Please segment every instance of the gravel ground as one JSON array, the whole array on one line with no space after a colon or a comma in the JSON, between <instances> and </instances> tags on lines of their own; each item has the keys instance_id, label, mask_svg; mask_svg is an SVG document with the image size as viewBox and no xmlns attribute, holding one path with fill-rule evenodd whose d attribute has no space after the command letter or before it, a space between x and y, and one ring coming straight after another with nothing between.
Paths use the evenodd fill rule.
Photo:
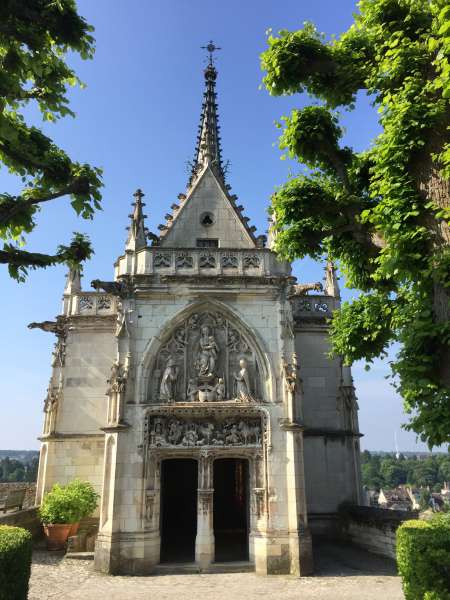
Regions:
<instances>
[{"instance_id":1,"label":"gravel ground","mask_svg":"<svg viewBox=\"0 0 450 600\"><path fill-rule=\"evenodd\" d=\"M111 576L100 574L93 570L93 561L65 559L59 554L37 549L34 554L29 600L103 600L191 600L195 599L210 600L261 600L261 598L283 600L377 600L384 598L391 600L404 600L400 581L392 562L348 546L325 544L316 547L316 575L312 577L298 578L286 576L261 577L250 573L164 575L143 577Z\"/></svg>"}]
</instances>

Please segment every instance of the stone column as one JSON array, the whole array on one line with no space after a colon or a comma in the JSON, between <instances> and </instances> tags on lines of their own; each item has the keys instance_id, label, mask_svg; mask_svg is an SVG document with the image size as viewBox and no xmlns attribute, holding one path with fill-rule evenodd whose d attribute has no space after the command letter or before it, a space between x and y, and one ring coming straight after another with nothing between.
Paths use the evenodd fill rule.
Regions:
<instances>
[{"instance_id":1,"label":"stone column","mask_svg":"<svg viewBox=\"0 0 450 600\"><path fill-rule=\"evenodd\" d=\"M199 459L199 468L198 481L199 483L197 501L197 532L195 546L195 560L201 567L206 567L214 561L215 553L215 545L213 525L213 499L214 489L212 488L213 476L213 462L211 457L206 453L202 453Z\"/></svg>"}]
</instances>

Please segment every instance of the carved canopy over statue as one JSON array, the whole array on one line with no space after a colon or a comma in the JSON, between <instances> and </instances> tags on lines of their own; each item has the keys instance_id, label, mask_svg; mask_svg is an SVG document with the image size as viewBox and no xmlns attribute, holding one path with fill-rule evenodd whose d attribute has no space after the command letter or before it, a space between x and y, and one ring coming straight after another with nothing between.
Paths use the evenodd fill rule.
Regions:
<instances>
[{"instance_id":1,"label":"carved canopy over statue","mask_svg":"<svg viewBox=\"0 0 450 600\"><path fill-rule=\"evenodd\" d=\"M154 403L169 402L206 402L234 400L245 402L262 401L260 367L254 350L243 334L222 315L218 313L206 312L193 314L174 330L171 336L160 349L150 372L149 401Z\"/></svg>"}]
</instances>

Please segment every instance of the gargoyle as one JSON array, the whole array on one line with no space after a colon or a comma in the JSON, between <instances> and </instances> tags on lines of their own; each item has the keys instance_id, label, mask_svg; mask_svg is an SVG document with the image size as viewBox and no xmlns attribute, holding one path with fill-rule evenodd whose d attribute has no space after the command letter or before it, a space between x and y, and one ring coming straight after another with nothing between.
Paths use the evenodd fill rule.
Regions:
<instances>
[{"instance_id":1,"label":"gargoyle","mask_svg":"<svg viewBox=\"0 0 450 600\"><path fill-rule=\"evenodd\" d=\"M288 292L288 296L299 296L306 295L308 291L319 291L319 292L323 291L323 285L319 282L314 283L298 284L291 285Z\"/></svg>"},{"instance_id":2,"label":"gargoyle","mask_svg":"<svg viewBox=\"0 0 450 600\"><path fill-rule=\"evenodd\" d=\"M44 321L42 322L33 322L27 325L29 329L39 328L44 331L53 333L57 335L61 335L64 334L64 326L56 321Z\"/></svg>"},{"instance_id":3,"label":"gargoyle","mask_svg":"<svg viewBox=\"0 0 450 600\"><path fill-rule=\"evenodd\" d=\"M126 293L127 289L127 284L123 281L116 281L112 282L104 281L98 279L94 279L96 280L91 281L91 286L97 291L103 290L107 293L121 296Z\"/></svg>"},{"instance_id":4,"label":"gargoyle","mask_svg":"<svg viewBox=\"0 0 450 600\"><path fill-rule=\"evenodd\" d=\"M160 242L160 240L159 236L152 232L148 231L147 234L147 239L148 239L153 243L150 245L155 246L159 246Z\"/></svg>"}]
</instances>

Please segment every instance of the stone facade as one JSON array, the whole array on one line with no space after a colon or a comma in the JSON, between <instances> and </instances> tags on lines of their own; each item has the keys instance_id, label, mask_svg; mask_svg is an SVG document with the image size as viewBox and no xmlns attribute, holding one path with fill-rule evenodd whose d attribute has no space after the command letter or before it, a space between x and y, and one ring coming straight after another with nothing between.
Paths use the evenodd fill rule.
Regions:
<instances>
[{"instance_id":1,"label":"stone facade","mask_svg":"<svg viewBox=\"0 0 450 600\"><path fill-rule=\"evenodd\" d=\"M333 265L328 265L325 293L309 296L308 290L322 291L321 284L296 285L288 263L280 262L261 236L257 237L225 181L218 140L214 67L211 61L205 72L205 94L198 147L187 192L180 195L157 236L144 228L142 192L137 191L125 253L116 261L114 282L93 280L94 291L82 291L79 273L70 272L64 293L63 312L56 321L32 324L57 334L51 381L44 407L45 415L37 493L38 502L56 480L63 483L75 477L89 479L101 493L100 522L95 552L95 568L108 573L149 574L164 557L179 550L173 542L171 524L192 505L191 525L182 520L177 542L186 544L186 555L207 570L214 561L243 556L262 574L290 573L304 576L312 571L310 522L320 528L342 501L359 501L359 439L356 401L350 374L338 360L327 359L327 319L340 300ZM183 492L177 508L175 503L177 485Z\"/></svg>"}]
</instances>

